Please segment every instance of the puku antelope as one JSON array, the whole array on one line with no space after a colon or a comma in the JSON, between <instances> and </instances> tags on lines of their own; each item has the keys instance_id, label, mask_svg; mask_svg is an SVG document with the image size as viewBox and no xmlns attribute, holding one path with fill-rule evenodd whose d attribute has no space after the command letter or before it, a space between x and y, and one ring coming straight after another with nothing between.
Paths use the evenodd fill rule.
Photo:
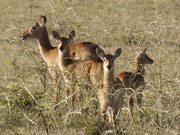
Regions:
<instances>
[{"instance_id":1,"label":"puku antelope","mask_svg":"<svg viewBox=\"0 0 180 135\"><path fill-rule=\"evenodd\" d=\"M56 97L56 101L59 102L59 87L58 89L60 70L59 71L60 66L59 59L59 54L58 47L53 47L50 43L47 30L45 25L47 21L45 16L41 16L40 19L40 21L36 23L32 26L25 32L23 34L21 37L22 40L30 39L29 38L38 40L40 52L41 55L46 62L48 66L51 71L53 78L53 86L55 90ZM73 43L72 45L73 40L74 39L70 37L68 38L63 38L63 42L66 44L71 44L70 47L70 55L74 57L72 58L75 58L83 57L99 61L99 59L94 50L95 49L99 46L89 42L77 43ZM82 53L77 53L77 52L81 52Z\"/></svg>"},{"instance_id":2,"label":"puku antelope","mask_svg":"<svg viewBox=\"0 0 180 135\"><path fill-rule=\"evenodd\" d=\"M137 54L135 58L135 72L121 72L118 76L118 77L122 82L125 88L131 88L135 90L137 89L136 93L138 106L140 107L141 106L142 98L142 93L144 89L145 85L144 77L145 73L145 67L143 67L147 64L152 64L153 62L153 61L146 53L147 48L143 49L141 49ZM133 112L134 100L132 94L131 94L129 98L129 105L132 118L133 116ZM142 117L142 113L140 111L140 117Z\"/></svg>"},{"instance_id":3,"label":"puku antelope","mask_svg":"<svg viewBox=\"0 0 180 135\"><path fill-rule=\"evenodd\" d=\"M123 105L123 90L119 95L117 91L117 90L123 88L122 85L121 81L117 78L114 77L114 61L121 53L121 48L119 48L115 51L114 55L109 54L105 55L104 51L102 49L98 49L97 47L97 54L103 61L103 79L101 88L98 91L98 97L100 105L100 109L103 120L103 121L106 120L106 116L110 117L109 118L109 122L112 123L114 123L116 115L117 115L118 111L120 111Z\"/></svg>"},{"instance_id":4,"label":"puku antelope","mask_svg":"<svg viewBox=\"0 0 180 135\"><path fill-rule=\"evenodd\" d=\"M73 111L74 109L74 105L75 95L73 95L73 94L75 90L72 84L78 81L81 81L82 83L82 79L86 79L84 80L89 81L91 80L91 75L95 75L100 76L98 75L102 73L102 60L98 61L94 61L90 59L85 60L81 61L82 60L78 61L74 60L70 57L70 46L69 44L65 44L60 36L57 32L53 31L52 33L55 40L56 39L59 43L58 48L59 46L59 55L60 71L65 72L65 74L63 74L63 76L66 82L67 91L67 95L71 94L72 95L71 100L71 104ZM73 30L69 35L71 35L73 38L75 34ZM95 50L95 53L97 48L101 49L98 46Z\"/></svg>"}]
</instances>

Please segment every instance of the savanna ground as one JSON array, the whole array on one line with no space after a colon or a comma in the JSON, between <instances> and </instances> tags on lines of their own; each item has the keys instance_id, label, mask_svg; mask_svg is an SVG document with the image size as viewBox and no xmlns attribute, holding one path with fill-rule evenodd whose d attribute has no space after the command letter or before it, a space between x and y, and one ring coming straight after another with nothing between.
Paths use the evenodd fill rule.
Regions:
<instances>
[{"instance_id":1,"label":"savanna ground","mask_svg":"<svg viewBox=\"0 0 180 135\"><path fill-rule=\"evenodd\" d=\"M117 127L121 135L180 135L180 38L180 0L99 0L33 0L29 1L25 0L0 0L0 6L1 10L0 17L0 51L0 63L1 67L0 74L0 135L20 135L31 134L38 135L47 134L47 128L50 135L57 134L61 135L65 134L74 135L83 134L81 135L99 134L97 130L103 130L100 125L101 121L101 117L97 107L98 103L96 95L97 90L92 88L92 91L83 91L84 105L86 111L83 118L80 114L80 103L76 102L76 106L75 114L69 117L65 109L65 102L61 103L57 111L54 111L55 99L51 76L44 61L40 55L37 41L33 40L23 41L20 40L20 35L32 25L39 20L40 15L45 15L47 18L47 27L51 43L55 46L58 44L52 39L51 31L56 30L65 36L73 29L76 33L75 42L84 41L90 41L100 45L107 53L113 53L116 48L122 47L122 54L115 62L115 76L122 71L134 71L134 58L137 51L141 48L149 47L147 53L154 61L153 65L146 66L146 86L143 99L143 107L144 117L141 123L139 118L137 105L135 105L134 113L134 119L132 123L129 122L127 100L125 102ZM64 82L62 78L61 83L61 101L65 100L65 93ZM102 128L109 130L111 126L107 124Z\"/></svg>"}]
</instances>

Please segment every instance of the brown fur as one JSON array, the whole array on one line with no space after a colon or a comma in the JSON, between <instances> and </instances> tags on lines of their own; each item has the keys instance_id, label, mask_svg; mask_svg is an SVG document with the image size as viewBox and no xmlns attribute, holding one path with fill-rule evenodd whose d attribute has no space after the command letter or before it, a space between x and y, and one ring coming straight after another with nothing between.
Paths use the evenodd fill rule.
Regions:
<instances>
[{"instance_id":1,"label":"brown fur","mask_svg":"<svg viewBox=\"0 0 180 135\"><path fill-rule=\"evenodd\" d=\"M75 89L73 85L74 83L77 84L77 81L84 82L91 81L92 83L95 79L97 80L99 74L102 74L102 70L103 70L102 66L103 64L101 60L98 62L97 60L96 62L90 59L78 61L74 60L70 57L70 49L71 49L69 44L64 44L63 39L57 32L53 31L53 36L59 43L59 57L60 67L60 71L65 72L66 72L63 76L66 82L67 88L67 94L71 93L70 94L72 95L74 93ZM74 109L74 105L75 95L73 95L71 99L71 103L72 109ZM72 31L73 34L68 34L70 35L74 35L76 34ZM66 71L68 71L69 74L68 75ZM71 36L68 38L72 38ZM89 42L88 44L90 44ZM92 48L94 48L93 46ZM96 46L95 48L97 48ZM81 47L80 49L82 49Z\"/></svg>"},{"instance_id":2,"label":"brown fur","mask_svg":"<svg viewBox=\"0 0 180 135\"><path fill-rule=\"evenodd\" d=\"M75 56L76 58L74 59L79 59L83 60L86 59L90 59L94 61L101 61L99 57L97 56L96 52L96 48L99 48L99 46L93 43L89 42L84 42L80 43L73 43L69 46L70 48L69 50L70 54L71 57L74 52L75 54L74 58Z\"/></svg>"}]
</instances>

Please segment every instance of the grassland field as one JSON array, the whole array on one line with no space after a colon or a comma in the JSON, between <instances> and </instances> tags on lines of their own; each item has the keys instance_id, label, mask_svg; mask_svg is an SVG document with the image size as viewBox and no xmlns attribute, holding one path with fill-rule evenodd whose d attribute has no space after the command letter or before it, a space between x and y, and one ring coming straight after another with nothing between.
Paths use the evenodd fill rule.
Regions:
<instances>
[{"instance_id":1,"label":"grassland field","mask_svg":"<svg viewBox=\"0 0 180 135\"><path fill-rule=\"evenodd\" d=\"M75 30L76 34L75 38L75 42L89 41L97 44L108 53L113 53L116 48L122 48L122 54L115 62L115 76L124 71L134 71L134 57L139 49L147 47L147 53L154 61L154 63L145 67L146 71L145 79L146 85L143 95L143 107L144 119L140 121L138 113L138 108L135 104L133 122L129 122L127 100L126 98L123 108L119 118L119 123L117 126L117 134L122 135L180 135L180 0L0 0L0 51L0 111L0 135L42 135L47 134L47 129L49 135L99 135L103 130L110 131L111 126L107 123L104 127L100 126L101 122L101 116L99 112L97 96L96 95L97 90L92 87L92 91L83 91L84 107L88 109L84 116L79 115L80 109L80 104L78 100L76 104L75 114L69 118L65 108L65 102L61 103L57 111L54 111L55 97L51 75L48 70L47 65L40 55L37 41L33 40L21 41L20 35L36 22L38 22L41 15L47 16L47 23L46 25L51 43L54 47L58 45L52 38L51 30L55 30L65 37L71 30ZM65 100L65 91L64 82L62 78L60 87L61 89L61 101Z\"/></svg>"}]
</instances>

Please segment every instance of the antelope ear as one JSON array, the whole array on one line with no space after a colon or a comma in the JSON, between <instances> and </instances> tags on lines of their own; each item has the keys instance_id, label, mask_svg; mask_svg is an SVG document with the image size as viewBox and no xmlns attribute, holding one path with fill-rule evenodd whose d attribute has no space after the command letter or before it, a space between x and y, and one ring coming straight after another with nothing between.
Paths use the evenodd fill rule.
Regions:
<instances>
[{"instance_id":1,"label":"antelope ear","mask_svg":"<svg viewBox=\"0 0 180 135\"><path fill-rule=\"evenodd\" d=\"M139 53L146 53L147 49L147 47L143 49L142 47L139 51Z\"/></svg>"},{"instance_id":2,"label":"antelope ear","mask_svg":"<svg viewBox=\"0 0 180 135\"><path fill-rule=\"evenodd\" d=\"M60 40L60 36L58 32L54 31L52 31L53 38L57 40L58 42Z\"/></svg>"},{"instance_id":3,"label":"antelope ear","mask_svg":"<svg viewBox=\"0 0 180 135\"><path fill-rule=\"evenodd\" d=\"M75 36L75 31L74 30L70 32L69 37L74 38Z\"/></svg>"},{"instance_id":4,"label":"antelope ear","mask_svg":"<svg viewBox=\"0 0 180 135\"><path fill-rule=\"evenodd\" d=\"M121 48L118 48L115 52L113 57L112 60L113 62L119 55L120 57L121 52Z\"/></svg>"},{"instance_id":5,"label":"antelope ear","mask_svg":"<svg viewBox=\"0 0 180 135\"><path fill-rule=\"evenodd\" d=\"M96 53L98 56L99 57L103 60L104 56L105 56L105 52L100 48L98 48L100 47L96 48Z\"/></svg>"},{"instance_id":6,"label":"antelope ear","mask_svg":"<svg viewBox=\"0 0 180 135\"><path fill-rule=\"evenodd\" d=\"M147 46L144 50L143 48L143 52L146 53L147 49Z\"/></svg>"},{"instance_id":7,"label":"antelope ear","mask_svg":"<svg viewBox=\"0 0 180 135\"><path fill-rule=\"evenodd\" d=\"M40 18L40 22L41 26L44 26L46 24L47 20L45 16L41 16Z\"/></svg>"}]
</instances>

